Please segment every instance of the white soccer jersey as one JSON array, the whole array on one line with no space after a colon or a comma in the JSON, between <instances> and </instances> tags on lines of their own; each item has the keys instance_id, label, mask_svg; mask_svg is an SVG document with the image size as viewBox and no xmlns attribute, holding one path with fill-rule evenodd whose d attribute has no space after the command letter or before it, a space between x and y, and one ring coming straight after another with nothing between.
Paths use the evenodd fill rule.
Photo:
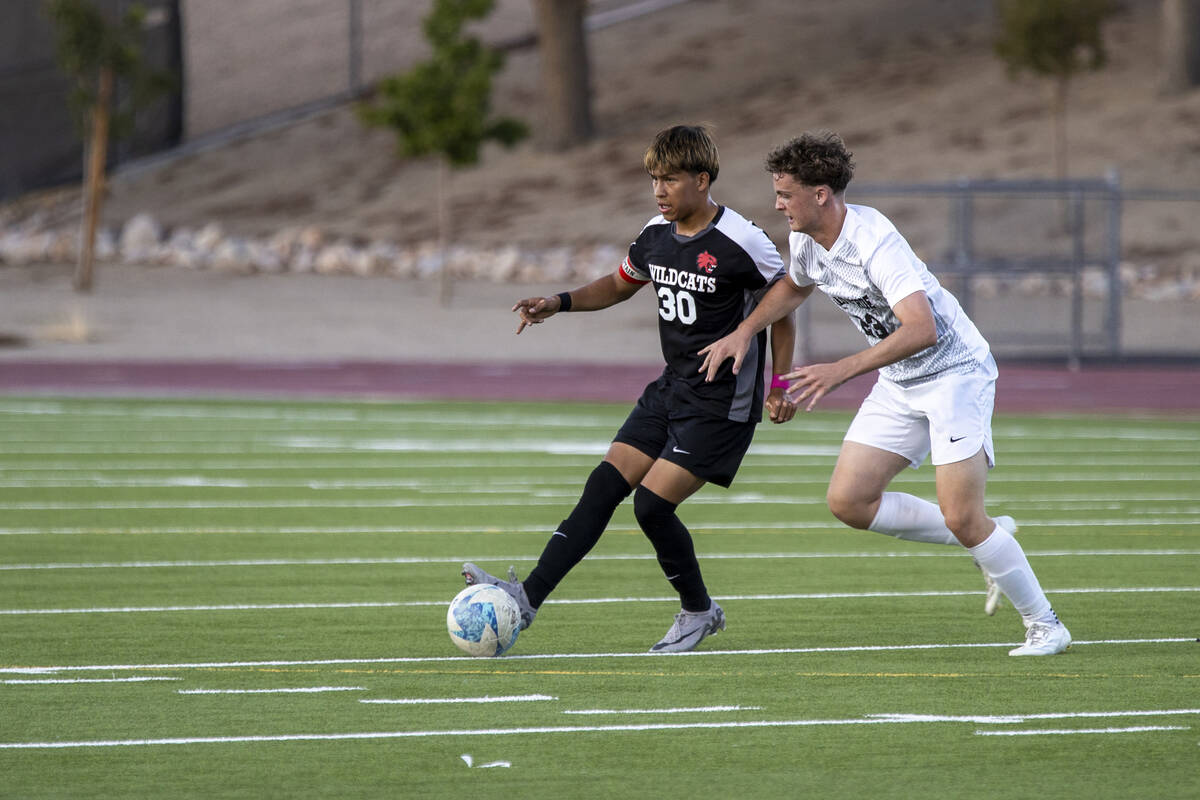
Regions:
<instances>
[{"instance_id":1,"label":"white soccer jersey","mask_svg":"<svg viewBox=\"0 0 1200 800\"><path fill-rule=\"evenodd\" d=\"M954 370L969 370L985 361L991 348L961 307L956 298L943 288L888 219L874 208L848 204L846 216L840 235L829 252L805 233L790 233L789 274L800 287L815 284L849 315L873 346L900 327L891 307L915 291L925 291L932 308L937 331L937 343L907 358L879 369L882 376L898 383L920 382Z\"/></svg>"}]
</instances>

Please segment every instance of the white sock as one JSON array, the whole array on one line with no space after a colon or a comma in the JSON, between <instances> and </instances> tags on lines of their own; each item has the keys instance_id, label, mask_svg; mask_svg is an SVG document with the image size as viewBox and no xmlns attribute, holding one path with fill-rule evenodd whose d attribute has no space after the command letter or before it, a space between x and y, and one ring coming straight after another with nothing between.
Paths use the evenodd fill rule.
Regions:
<instances>
[{"instance_id":1,"label":"white sock","mask_svg":"<svg viewBox=\"0 0 1200 800\"><path fill-rule=\"evenodd\" d=\"M960 545L959 541L946 526L944 518L938 506L912 495L896 492L884 492L877 513L868 530L910 541L948 545Z\"/></svg>"},{"instance_id":2,"label":"white sock","mask_svg":"<svg viewBox=\"0 0 1200 800\"><path fill-rule=\"evenodd\" d=\"M998 525L983 543L967 549L980 566L993 580L1022 616L1026 626L1034 622L1058 622L1057 618L1019 543L1008 531Z\"/></svg>"}]
</instances>

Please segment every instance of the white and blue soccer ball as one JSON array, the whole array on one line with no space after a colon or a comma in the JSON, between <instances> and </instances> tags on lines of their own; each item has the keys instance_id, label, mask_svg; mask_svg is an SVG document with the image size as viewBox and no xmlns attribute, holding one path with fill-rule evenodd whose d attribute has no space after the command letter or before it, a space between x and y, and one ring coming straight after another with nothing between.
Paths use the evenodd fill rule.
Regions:
<instances>
[{"instance_id":1,"label":"white and blue soccer ball","mask_svg":"<svg viewBox=\"0 0 1200 800\"><path fill-rule=\"evenodd\" d=\"M457 647L472 656L487 657L501 656L509 650L516 641L520 630L520 612L516 601L500 587L488 584L479 584L467 587L457 594L450 604L447 613L447 627L451 639Z\"/></svg>"}]
</instances>

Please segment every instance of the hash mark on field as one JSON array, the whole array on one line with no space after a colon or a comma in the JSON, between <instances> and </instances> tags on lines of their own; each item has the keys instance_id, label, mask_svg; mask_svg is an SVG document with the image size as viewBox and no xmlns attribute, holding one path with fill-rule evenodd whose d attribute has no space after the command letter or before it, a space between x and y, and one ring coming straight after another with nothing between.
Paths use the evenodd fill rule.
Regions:
<instances>
[{"instance_id":1,"label":"hash mark on field","mask_svg":"<svg viewBox=\"0 0 1200 800\"><path fill-rule=\"evenodd\" d=\"M1163 710L1136 710L1085 712L1066 712L1001 715L936 715L914 714L873 714L868 716L874 718L919 722L972 722L978 724L1007 724L1022 723L1033 720L1092 718L1106 718L1150 716L1200 715L1200 709L1177 709Z\"/></svg>"},{"instance_id":2,"label":"hash mark on field","mask_svg":"<svg viewBox=\"0 0 1200 800\"><path fill-rule=\"evenodd\" d=\"M568 715L623 715L656 714L697 713L712 713L734 711L763 710L760 706L722 705L715 706L650 709L597 709L565 710L561 713Z\"/></svg>"},{"instance_id":3,"label":"hash mark on field","mask_svg":"<svg viewBox=\"0 0 1200 800\"><path fill-rule=\"evenodd\" d=\"M358 702L368 704L392 704L413 705L436 704L477 704L545 701L556 701L558 697L546 695L535 694L529 695L468 697L454 698L412 698L390 699L363 699Z\"/></svg>"},{"instance_id":4,"label":"hash mark on field","mask_svg":"<svg viewBox=\"0 0 1200 800\"><path fill-rule=\"evenodd\" d=\"M318 693L352 691L367 691L366 687L341 687L327 686L325 687L275 688L263 689L194 689L178 690L178 694L195 695L238 695L263 694L312 693Z\"/></svg>"},{"instance_id":5,"label":"hash mark on field","mask_svg":"<svg viewBox=\"0 0 1200 800\"><path fill-rule=\"evenodd\" d=\"M91 679L7 679L0 682L7 685L67 684L89 684L145 682L156 681L179 681L183 678L167 677L150 677L138 677Z\"/></svg>"},{"instance_id":6,"label":"hash mark on field","mask_svg":"<svg viewBox=\"0 0 1200 800\"><path fill-rule=\"evenodd\" d=\"M1070 729L1060 729L1001 731L991 731L979 730L975 731L975 735L986 736L1017 736L1050 735L1097 734L1133 733L1140 732L1190 730L1190 726L1132 726L1134 727L1114 728Z\"/></svg>"}]
</instances>

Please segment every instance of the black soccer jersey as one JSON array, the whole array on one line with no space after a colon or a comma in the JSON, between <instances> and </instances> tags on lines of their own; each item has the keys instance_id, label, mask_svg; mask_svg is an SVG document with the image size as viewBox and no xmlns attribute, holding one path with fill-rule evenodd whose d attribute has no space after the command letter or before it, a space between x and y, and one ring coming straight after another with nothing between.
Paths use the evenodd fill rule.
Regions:
<instances>
[{"instance_id":1,"label":"black soccer jersey","mask_svg":"<svg viewBox=\"0 0 1200 800\"><path fill-rule=\"evenodd\" d=\"M660 342L666 364L665 375L670 378L672 416L707 415L742 422L761 419L766 342L765 330L755 337L738 376L732 374L732 359L722 364L714 381L708 384L699 370L702 359L698 351L733 331L754 309L766 288L784 275L784 265L778 251L763 231L737 212L722 206L707 229L689 238L676 234L674 225L660 215L649 221L632 245L619 273L626 280L637 284L652 283L658 298Z\"/></svg>"}]
</instances>

